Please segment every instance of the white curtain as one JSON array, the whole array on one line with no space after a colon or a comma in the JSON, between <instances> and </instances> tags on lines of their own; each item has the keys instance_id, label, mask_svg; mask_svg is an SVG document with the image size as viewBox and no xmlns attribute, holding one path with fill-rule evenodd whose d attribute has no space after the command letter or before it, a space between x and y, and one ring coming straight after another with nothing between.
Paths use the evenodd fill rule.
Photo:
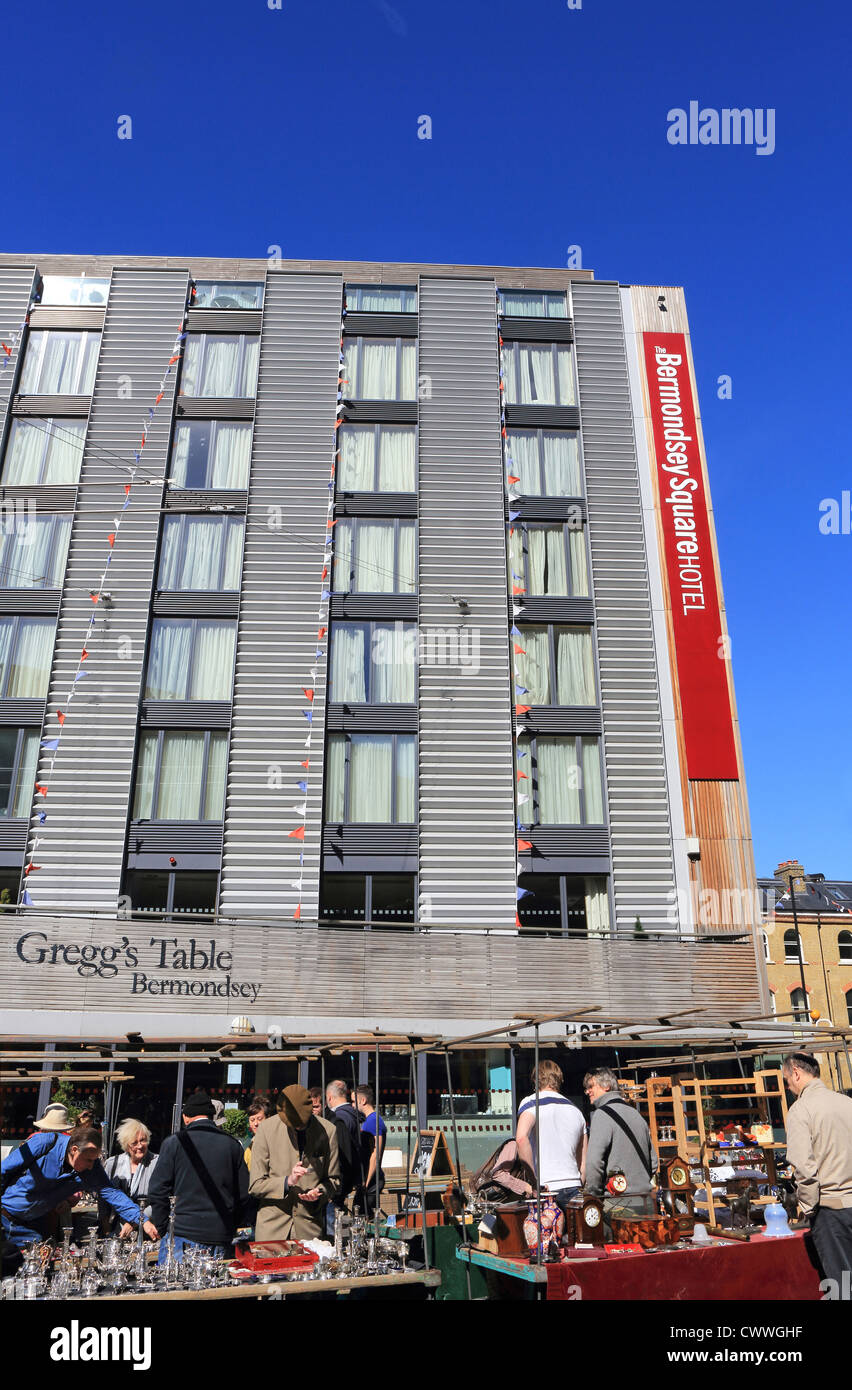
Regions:
<instances>
[{"instance_id":1,"label":"white curtain","mask_svg":"<svg viewBox=\"0 0 852 1390\"><path fill-rule=\"evenodd\" d=\"M364 703L367 699L366 676L366 629L360 626L345 624L335 624L332 632L330 699L336 703L349 702Z\"/></svg>"},{"instance_id":2,"label":"white curtain","mask_svg":"<svg viewBox=\"0 0 852 1390\"><path fill-rule=\"evenodd\" d=\"M398 591L394 563L394 523L359 520L355 534L356 553L353 593L389 593Z\"/></svg>"},{"instance_id":3,"label":"white curtain","mask_svg":"<svg viewBox=\"0 0 852 1390\"><path fill-rule=\"evenodd\" d=\"M401 344L400 385L398 400L414 401L417 395L416 364L416 342L411 339L404 339Z\"/></svg>"},{"instance_id":4,"label":"white curtain","mask_svg":"<svg viewBox=\"0 0 852 1390\"><path fill-rule=\"evenodd\" d=\"M18 773L11 801L11 816L20 818L28 817L31 809L34 782L37 766L40 742L40 732L34 729L25 731L22 741Z\"/></svg>"},{"instance_id":5,"label":"white curtain","mask_svg":"<svg viewBox=\"0 0 852 1390\"><path fill-rule=\"evenodd\" d=\"M153 792L159 734L152 731L146 731L141 734L137 762L135 788L132 816L132 820L149 820L153 818Z\"/></svg>"},{"instance_id":6,"label":"white curtain","mask_svg":"<svg viewBox=\"0 0 852 1390\"><path fill-rule=\"evenodd\" d=\"M253 336L245 339L245 347L241 378L241 388L239 394L246 397L254 396L256 392L259 356L259 337Z\"/></svg>"},{"instance_id":7,"label":"white curtain","mask_svg":"<svg viewBox=\"0 0 852 1390\"><path fill-rule=\"evenodd\" d=\"M564 406L576 404L571 348L567 346L558 346L557 351L557 364L559 387L559 405Z\"/></svg>"},{"instance_id":8,"label":"white curtain","mask_svg":"<svg viewBox=\"0 0 852 1390\"><path fill-rule=\"evenodd\" d=\"M589 825L602 824L604 819L599 741L596 737L581 738L583 784L585 795L585 823Z\"/></svg>"},{"instance_id":9,"label":"white curtain","mask_svg":"<svg viewBox=\"0 0 852 1390\"><path fill-rule=\"evenodd\" d=\"M547 628L524 627L520 636L514 638L514 642L524 649L523 654L515 654L515 678L518 685L527 689L527 693L523 695L517 693L516 702L534 706L551 704L549 668L549 645Z\"/></svg>"},{"instance_id":10,"label":"white curtain","mask_svg":"<svg viewBox=\"0 0 852 1390\"><path fill-rule=\"evenodd\" d=\"M358 312L376 312L393 313L412 312L413 306L414 292L410 290L381 287L363 286L360 290L360 305L357 305L357 290L353 293L347 293L347 309L354 310L357 306Z\"/></svg>"},{"instance_id":11,"label":"white curtain","mask_svg":"<svg viewBox=\"0 0 852 1390\"><path fill-rule=\"evenodd\" d=\"M189 620L154 620L145 691L145 700L187 699L186 691L191 639L191 624Z\"/></svg>"},{"instance_id":12,"label":"white curtain","mask_svg":"<svg viewBox=\"0 0 852 1390\"><path fill-rule=\"evenodd\" d=\"M508 539L508 558L510 591L512 585L525 586L525 577L523 543L523 533L521 527L514 526L510 531Z\"/></svg>"},{"instance_id":13,"label":"white curtain","mask_svg":"<svg viewBox=\"0 0 852 1390\"><path fill-rule=\"evenodd\" d=\"M349 793L349 823L373 822L390 824L392 817L392 735L366 734L353 736L351 743Z\"/></svg>"},{"instance_id":14,"label":"white curtain","mask_svg":"<svg viewBox=\"0 0 852 1390\"><path fill-rule=\"evenodd\" d=\"M200 813L201 787L204 762L204 733L180 730L164 734L158 789L157 820L196 820Z\"/></svg>"},{"instance_id":15,"label":"white curtain","mask_svg":"<svg viewBox=\"0 0 852 1390\"><path fill-rule=\"evenodd\" d=\"M225 568L221 590L235 590L239 588L243 533L243 523L229 518L183 516L165 518L159 587L164 590L220 590L220 575L223 545L225 549Z\"/></svg>"},{"instance_id":16,"label":"white curtain","mask_svg":"<svg viewBox=\"0 0 852 1390\"><path fill-rule=\"evenodd\" d=\"M415 431L413 427L404 427L398 428L387 426L380 429L379 466L379 491L415 492Z\"/></svg>"},{"instance_id":17,"label":"white curtain","mask_svg":"<svg viewBox=\"0 0 852 1390\"><path fill-rule=\"evenodd\" d=\"M398 569L396 591L402 593L414 593L416 586L415 582L416 562L415 551L416 527L413 521L401 521L399 525Z\"/></svg>"},{"instance_id":18,"label":"white curtain","mask_svg":"<svg viewBox=\"0 0 852 1390\"><path fill-rule=\"evenodd\" d=\"M244 489L248 487L252 433L252 425L219 423L216 429L215 449L209 485L213 489Z\"/></svg>"},{"instance_id":19,"label":"white curtain","mask_svg":"<svg viewBox=\"0 0 852 1390\"><path fill-rule=\"evenodd\" d=\"M590 631L582 628L561 627L556 630L556 661L559 704L577 706L595 705L596 700L593 653Z\"/></svg>"},{"instance_id":20,"label":"white curtain","mask_svg":"<svg viewBox=\"0 0 852 1390\"><path fill-rule=\"evenodd\" d=\"M508 471L521 479L518 484L513 485L520 494L531 496L541 495L541 477L540 473L538 439L534 431L511 430L509 434L509 458Z\"/></svg>"},{"instance_id":21,"label":"white curtain","mask_svg":"<svg viewBox=\"0 0 852 1390\"><path fill-rule=\"evenodd\" d=\"M200 395L199 384L199 373L203 335L189 334L186 340L182 366L180 386L181 394L188 396Z\"/></svg>"},{"instance_id":22,"label":"white curtain","mask_svg":"<svg viewBox=\"0 0 852 1390\"><path fill-rule=\"evenodd\" d=\"M396 794L397 798L397 824L412 824L416 821L415 798L415 736L397 736Z\"/></svg>"},{"instance_id":23,"label":"white curtain","mask_svg":"<svg viewBox=\"0 0 852 1390\"><path fill-rule=\"evenodd\" d=\"M16 420L13 423L6 455L2 482L6 485L26 485L40 483L41 465L45 447L45 430L43 426Z\"/></svg>"},{"instance_id":24,"label":"white curtain","mask_svg":"<svg viewBox=\"0 0 852 1390\"><path fill-rule=\"evenodd\" d=\"M513 345L502 356L504 379L504 390L506 404L519 403L519 393L517 363L515 349Z\"/></svg>"},{"instance_id":25,"label":"white curtain","mask_svg":"<svg viewBox=\"0 0 852 1390\"><path fill-rule=\"evenodd\" d=\"M580 807L580 774L577 764L574 739L546 738L538 737L536 747L538 795L538 819L540 824L577 825L581 824Z\"/></svg>"},{"instance_id":26,"label":"white curtain","mask_svg":"<svg viewBox=\"0 0 852 1390\"><path fill-rule=\"evenodd\" d=\"M234 623L200 622L198 626L193 661L192 680L188 699L197 700L227 701L231 697L236 628Z\"/></svg>"},{"instance_id":27,"label":"white curtain","mask_svg":"<svg viewBox=\"0 0 852 1390\"><path fill-rule=\"evenodd\" d=\"M609 935L610 928L609 907L606 876L587 876L584 881L585 893L586 932L589 937L603 937Z\"/></svg>"},{"instance_id":28,"label":"white curtain","mask_svg":"<svg viewBox=\"0 0 852 1390\"><path fill-rule=\"evenodd\" d=\"M14 619L10 617L2 617L0 621L0 696L5 692L5 684L8 671L14 625Z\"/></svg>"},{"instance_id":29,"label":"white curtain","mask_svg":"<svg viewBox=\"0 0 852 1390\"><path fill-rule=\"evenodd\" d=\"M17 641L6 694L8 698L46 698L56 624L54 619L27 618L20 621Z\"/></svg>"},{"instance_id":30,"label":"white curtain","mask_svg":"<svg viewBox=\"0 0 852 1390\"><path fill-rule=\"evenodd\" d=\"M225 559L222 585L223 591L236 591L240 588L244 534L244 521L229 517L226 521L225 538Z\"/></svg>"},{"instance_id":31,"label":"white curtain","mask_svg":"<svg viewBox=\"0 0 852 1390\"><path fill-rule=\"evenodd\" d=\"M56 394L91 394L95 371L99 335L76 332L61 332L54 330L32 331L28 343L20 387L21 393Z\"/></svg>"},{"instance_id":32,"label":"white curtain","mask_svg":"<svg viewBox=\"0 0 852 1390\"><path fill-rule=\"evenodd\" d=\"M375 627L372 649L372 680L371 703L415 703L415 669L413 659L414 649L410 639L411 627L400 624L393 627Z\"/></svg>"},{"instance_id":33,"label":"white curtain","mask_svg":"<svg viewBox=\"0 0 852 1390\"><path fill-rule=\"evenodd\" d=\"M578 437L572 433L559 433L545 432L543 436L544 494L553 497L573 497L581 495Z\"/></svg>"},{"instance_id":34,"label":"white curtain","mask_svg":"<svg viewBox=\"0 0 852 1390\"><path fill-rule=\"evenodd\" d=\"M545 313L542 293L528 293L516 290L516 291L502 291L502 311L505 316L544 317Z\"/></svg>"},{"instance_id":35,"label":"white curtain","mask_svg":"<svg viewBox=\"0 0 852 1390\"><path fill-rule=\"evenodd\" d=\"M201 389L196 394L205 397L231 397L238 395L239 339L232 337L218 337L207 334Z\"/></svg>"},{"instance_id":36,"label":"white curtain","mask_svg":"<svg viewBox=\"0 0 852 1390\"><path fill-rule=\"evenodd\" d=\"M584 527L568 529L572 582L572 594L576 597L587 597L589 593L587 560Z\"/></svg>"},{"instance_id":37,"label":"white curtain","mask_svg":"<svg viewBox=\"0 0 852 1390\"><path fill-rule=\"evenodd\" d=\"M207 821L218 821L223 819L224 811L227 765L227 734L223 732L211 732L209 739L209 746L207 780L202 818Z\"/></svg>"},{"instance_id":38,"label":"white curtain","mask_svg":"<svg viewBox=\"0 0 852 1390\"><path fill-rule=\"evenodd\" d=\"M556 392L552 349L550 345L534 346L520 346L519 350L521 363L520 377L521 393L521 403L542 404L556 404Z\"/></svg>"},{"instance_id":39,"label":"white curtain","mask_svg":"<svg viewBox=\"0 0 852 1390\"><path fill-rule=\"evenodd\" d=\"M362 355L359 397L365 399L396 399L396 366L397 346L395 340L364 340L362 346Z\"/></svg>"},{"instance_id":40,"label":"white curtain","mask_svg":"<svg viewBox=\"0 0 852 1390\"><path fill-rule=\"evenodd\" d=\"M341 454L337 471L337 485L339 490L352 492L373 491L375 484L375 432L373 426L349 426L342 427L340 434L340 446Z\"/></svg>"},{"instance_id":41,"label":"white curtain","mask_svg":"<svg viewBox=\"0 0 852 1390\"><path fill-rule=\"evenodd\" d=\"M86 429L86 423L68 420L50 421L50 435L44 472L43 483L47 485L58 485L77 484L80 474Z\"/></svg>"},{"instance_id":42,"label":"white curtain","mask_svg":"<svg viewBox=\"0 0 852 1390\"><path fill-rule=\"evenodd\" d=\"M70 534L70 517L38 513L35 517L20 521L15 517L8 531L0 525L0 588L61 588Z\"/></svg>"},{"instance_id":43,"label":"white curtain","mask_svg":"<svg viewBox=\"0 0 852 1390\"><path fill-rule=\"evenodd\" d=\"M529 562L529 591L531 595L554 596L568 596L569 590L563 527L527 527L527 542Z\"/></svg>"},{"instance_id":44,"label":"white curtain","mask_svg":"<svg viewBox=\"0 0 852 1390\"><path fill-rule=\"evenodd\" d=\"M339 520L334 530L334 558L332 578L332 587L335 592L349 592L354 582L352 572L352 551L355 522L351 520Z\"/></svg>"},{"instance_id":45,"label":"white curtain","mask_svg":"<svg viewBox=\"0 0 852 1390\"><path fill-rule=\"evenodd\" d=\"M325 771L326 797L325 817L328 822L342 822L344 818L345 739L343 734L331 734L328 743Z\"/></svg>"}]
</instances>

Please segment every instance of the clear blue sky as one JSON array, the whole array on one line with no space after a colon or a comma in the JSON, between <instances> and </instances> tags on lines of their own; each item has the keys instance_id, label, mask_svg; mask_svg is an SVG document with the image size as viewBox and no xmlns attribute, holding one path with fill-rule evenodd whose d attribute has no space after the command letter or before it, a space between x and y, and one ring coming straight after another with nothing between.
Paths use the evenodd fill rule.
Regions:
<instances>
[{"instance_id":1,"label":"clear blue sky","mask_svg":"<svg viewBox=\"0 0 852 1390\"><path fill-rule=\"evenodd\" d=\"M70 4L4 5L2 245L6 250L258 256L280 243L284 256L560 266L573 243L599 278L685 285L696 359L742 727L758 873L791 856L831 877L852 878L852 757L850 740L852 536L819 534L819 502L852 487L850 459L850 8L838 0L715 0L583 0L579 11L560 0L429 0L283 0L280 12L260 0ZM672 147L666 141L666 113L689 104L776 109L776 150L770 157L748 148ZM733 399L718 401L715 382L722 372L732 376ZM432 117L433 140L417 140L417 117ZM115 137L120 115L133 117L133 140Z\"/></svg>"}]
</instances>

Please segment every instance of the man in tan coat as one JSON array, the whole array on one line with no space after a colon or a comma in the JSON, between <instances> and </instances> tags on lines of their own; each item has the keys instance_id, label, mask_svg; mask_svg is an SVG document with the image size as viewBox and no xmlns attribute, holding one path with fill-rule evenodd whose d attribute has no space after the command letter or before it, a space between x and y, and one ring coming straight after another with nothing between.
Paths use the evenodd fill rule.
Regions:
<instances>
[{"instance_id":1,"label":"man in tan coat","mask_svg":"<svg viewBox=\"0 0 852 1390\"><path fill-rule=\"evenodd\" d=\"M324 1222L325 1207L337 1190L340 1179L336 1125L314 1115L310 1092L302 1086L294 1085L286 1088L278 1099L278 1114L265 1120L258 1127L252 1146L250 1194L260 1201L254 1237L259 1241L286 1239L307 1240L325 1237Z\"/></svg>"},{"instance_id":2,"label":"man in tan coat","mask_svg":"<svg viewBox=\"0 0 852 1390\"><path fill-rule=\"evenodd\" d=\"M797 1099L789 1109L787 1123L787 1158L794 1170L800 1207L811 1219L811 1235L826 1277L835 1280L839 1288L848 1287L852 1262L852 1098L829 1089L820 1078L818 1061L811 1054L796 1052L785 1057L782 1067L785 1084Z\"/></svg>"}]
</instances>

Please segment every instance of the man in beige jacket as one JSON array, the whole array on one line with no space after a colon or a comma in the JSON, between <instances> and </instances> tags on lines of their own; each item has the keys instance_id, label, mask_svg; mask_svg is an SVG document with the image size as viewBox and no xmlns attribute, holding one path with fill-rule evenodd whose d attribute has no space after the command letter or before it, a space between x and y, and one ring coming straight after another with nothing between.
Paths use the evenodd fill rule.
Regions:
<instances>
[{"instance_id":1,"label":"man in beige jacket","mask_svg":"<svg viewBox=\"0 0 852 1390\"><path fill-rule=\"evenodd\" d=\"M324 1237L324 1216L326 1204L336 1193L339 1180L339 1165L336 1126L313 1114L310 1092L302 1086L294 1085L286 1088L278 1099L278 1114L265 1120L258 1126L252 1146L250 1194L260 1201L254 1237L259 1241L285 1239L308 1240Z\"/></svg>"},{"instance_id":2,"label":"man in beige jacket","mask_svg":"<svg viewBox=\"0 0 852 1390\"><path fill-rule=\"evenodd\" d=\"M811 1234L825 1275L842 1287L845 1270L847 1286L852 1268L852 1099L828 1088L819 1077L819 1064L813 1055L796 1052L785 1057L782 1067L785 1085L797 1098L787 1114L787 1159L794 1169L800 1206L811 1219Z\"/></svg>"}]
</instances>

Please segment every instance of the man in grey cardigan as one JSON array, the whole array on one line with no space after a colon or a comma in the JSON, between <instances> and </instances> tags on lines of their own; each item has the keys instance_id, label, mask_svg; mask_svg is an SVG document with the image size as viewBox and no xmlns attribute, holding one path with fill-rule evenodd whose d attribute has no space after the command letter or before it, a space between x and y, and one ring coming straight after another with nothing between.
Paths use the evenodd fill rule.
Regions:
<instances>
[{"instance_id":1,"label":"man in grey cardigan","mask_svg":"<svg viewBox=\"0 0 852 1390\"><path fill-rule=\"evenodd\" d=\"M651 1143L649 1127L637 1110L623 1099L615 1076L609 1068L599 1067L586 1074L583 1085L591 1104L591 1118L585 1174L585 1189L592 1194L604 1197L604 1217L630 1218L656 1215L656 1204L652 1194L652 1177L658 1170L658 1159ZM606 1187L609 1176L621 1173L626 1178L626 1191L619 1195L607 1195Z\"/></svg>"}]
</instances>

